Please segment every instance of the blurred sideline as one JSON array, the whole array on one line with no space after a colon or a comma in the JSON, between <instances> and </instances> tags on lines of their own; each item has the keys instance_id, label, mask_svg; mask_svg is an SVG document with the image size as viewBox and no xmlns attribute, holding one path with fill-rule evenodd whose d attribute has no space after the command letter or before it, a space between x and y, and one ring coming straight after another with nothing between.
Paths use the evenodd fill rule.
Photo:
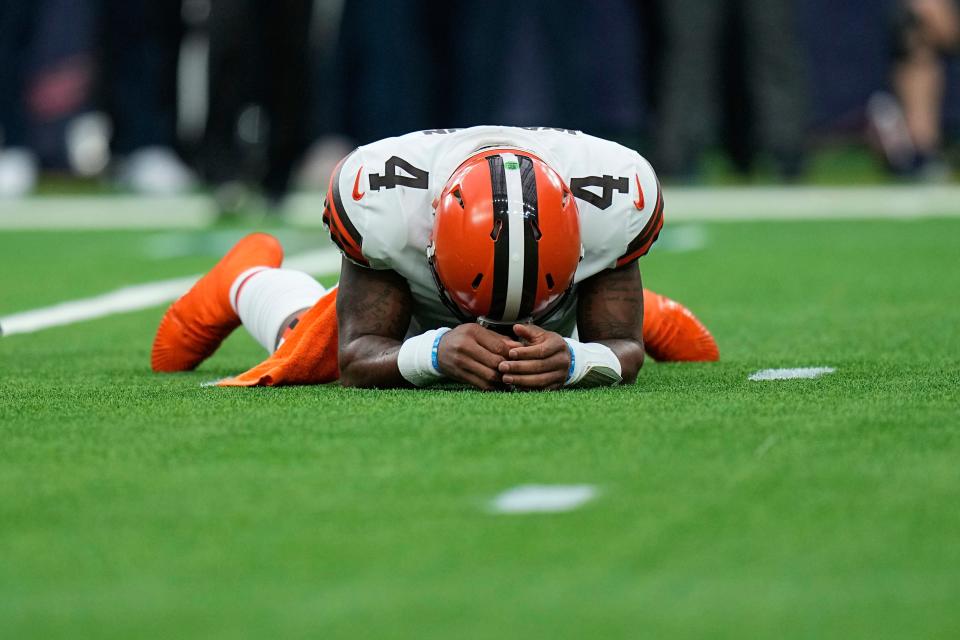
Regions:
<instances>
[{"instance_id":1,"label":"blurred sideline","mask_svg":"<svg viewBox=\"0 0 960 640\"><path fill-rule=\"evenodd\" d=\"M669 221L717 221L823 219L863 219L941 217L960 217L960 186L903 185L898 186L844 187L775 186L771 187L664 187ZM124 195L96 196L36 196L25 200L0 202L0 230L117 229L201 229L216 225L218 218L215 204L208 196L194 195L149 198ZM278 220L296 227L315 228L322 226L323 194L302 193L291 196Z\"/></svg>"}]
</instances>

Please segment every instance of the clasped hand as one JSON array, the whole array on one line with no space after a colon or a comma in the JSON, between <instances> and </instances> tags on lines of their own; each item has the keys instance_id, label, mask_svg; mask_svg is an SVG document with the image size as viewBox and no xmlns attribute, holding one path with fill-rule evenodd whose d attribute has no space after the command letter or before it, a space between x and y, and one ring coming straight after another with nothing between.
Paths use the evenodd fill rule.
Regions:
<instances>
[{"instance_id":1,"label":"clasped hand","mask_svg":"<svg viewBox=\"0 0 960 640\"><path fill-rule=\"evenodd\" d=\"M444 334L439 344L437 356L441 372L453 380L466 383L483 390L502 390L512 388L531 390L548 390L562 387L567 378L571 361L567 344L560 335L531 324L516 324L513 331L520 340L504 336L474 323L467 323L459 326Z\"/></svg>"}]
</instances>

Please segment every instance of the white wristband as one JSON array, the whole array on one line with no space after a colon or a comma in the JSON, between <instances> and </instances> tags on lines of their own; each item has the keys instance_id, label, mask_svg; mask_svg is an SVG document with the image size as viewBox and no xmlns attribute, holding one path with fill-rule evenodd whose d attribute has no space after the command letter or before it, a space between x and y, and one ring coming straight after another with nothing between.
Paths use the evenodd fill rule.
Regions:
<instances>
[{"instance_id":1,"label":"white wristband","mask_svg":"<svg viewBox=\"0 0 960 640\"><path fill-rule=\"evenodd\" d=\"M438 359L438 349L441 337L451 328L443 327L410 338L404 341L398 354L397 361L399 370L403 378L416 386L423 386L438 381L444 377L439 368Z\"/></svg>"},{"instance_id":2,"label":"white wristband","mask_svg":"<svg viewBox=\"0 0 960 640\"><path fill-rule=\"evenodd\" d=\"M571 359L570 368L565 386L592 387L617 385L622 379L622 369L620 361L610 348L598 343L582 343L569 338L564 338L570 351Z\"/></svg>"}]
</instances>

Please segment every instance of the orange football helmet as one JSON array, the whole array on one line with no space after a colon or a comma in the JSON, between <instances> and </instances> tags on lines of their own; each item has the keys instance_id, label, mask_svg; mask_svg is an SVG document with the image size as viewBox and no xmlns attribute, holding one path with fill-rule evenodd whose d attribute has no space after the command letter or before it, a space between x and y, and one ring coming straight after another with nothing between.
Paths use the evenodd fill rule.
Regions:
<instances>
[{"instance_id":1,"label":"orange football helmet","mask_svg":"<svg viewBox=\"0 0 960 640\"><path fill-rule=\"evenodd\" d=\"M459 166L446 183L436 203L435 219L427 254L441 298L449 309L463 321L476 321L483 325L504 328L518 322L543 322L570 292L582 252L577 204L569 188L555 171L534 154L517 149L486 149L474 154Z\"/></svg>"}]
</instances>

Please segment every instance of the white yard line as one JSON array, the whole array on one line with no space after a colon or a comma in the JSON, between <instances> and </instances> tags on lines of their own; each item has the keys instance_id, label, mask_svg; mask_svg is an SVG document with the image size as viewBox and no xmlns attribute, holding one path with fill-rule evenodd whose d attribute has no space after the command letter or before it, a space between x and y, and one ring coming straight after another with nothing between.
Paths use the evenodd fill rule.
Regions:
<instances>
[{"instance_id":1,"label":"white yard line","mask_svg":"<svg viewBox=\"0 0 960 640\"><path fill-rule=\"evenodd\" d=\"M30 333L53 327L62 326L118 314L142 310L170 302L186 292L200 276L195 275L125 287L93 297L65 302L51 306L13 314L0 318L0 334L7 335ZM329 248L295 255L285 260L284 266L317 275L329 275L339 273L340 255L337 250Z\"/></svg>"},{"instance_id":2,"label":"white yard line","mask_svg":"<svg viewBox=\"0 0 960 640\"><path fill-rule=\"evenodd\" d=\"M754 187L664 187L667 221L711 221L825 219L907 219L931 217L960 217L960 186L903 185L899 186L832 187L786 186ZM214 202L205 195L194 195L150 198L122 195L103 196L37 196L21 200L0 200L0 230L206 228L216 219ZM320 193L297 193L287 201L285 220L296 227L320 227L324 196Z\"/></svg>"},{"instance_id":3,"label":"white yard line","mask_svg":"<svg viewBox=\"0 0 960 640\"><path fill-rule=\"evenodd\" d=\"M490 505L490 510L495 513L506 514L549 513L572 511L592 500L599 494L596 486L583 484L577 485L538 485L532 484L514 487L500 494L493 499Z\"/></svg>"},{"instance_id":4,"label":"white yard line","mask_svg":"<svg viewBox=\"0 0 960 640\"><path fill-rule=\"evenodd\" d=\"M794 379L812 379L820 377L824 375L833 373L837 370L832 367L813 367L809 368L790 368L768 369L761 370L754 373L749 376L749 380L754 381L768 381Z\"/></svg>"}]
</instances>

